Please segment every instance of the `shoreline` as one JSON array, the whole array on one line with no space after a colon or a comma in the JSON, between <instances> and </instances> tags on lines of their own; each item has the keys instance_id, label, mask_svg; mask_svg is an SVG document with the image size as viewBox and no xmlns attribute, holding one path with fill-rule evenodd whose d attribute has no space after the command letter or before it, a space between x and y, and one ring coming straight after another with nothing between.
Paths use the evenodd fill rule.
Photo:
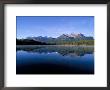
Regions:
<instances>
[{"instance_id":1,"label":"shoreline","mask_svg":"<svg viewBox=\"0 0 110 90\"><path fill-rule=\"evenodd\" d=\"M87 47L90 46L90 47L95 45L15 45L18 46L83 46Z\"/></svg>"}]
</instances>

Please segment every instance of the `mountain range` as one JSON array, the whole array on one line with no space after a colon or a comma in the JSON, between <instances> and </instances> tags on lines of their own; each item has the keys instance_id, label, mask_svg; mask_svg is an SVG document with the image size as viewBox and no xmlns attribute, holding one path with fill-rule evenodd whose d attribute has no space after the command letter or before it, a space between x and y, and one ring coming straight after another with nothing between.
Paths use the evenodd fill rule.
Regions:
<instances>
[{"instance_id":1,"label":"mountain range","mask_svg":"<svg viewBox=\"0 0 110 90\"><path fill-rule=\"evenodd\" d=\"M33 41L35 45L36 43L36 42L40 44L64 44L76 42L83 40L84 41L90 40L94 40L94 38L90 36L89 37L84 35L85 34L80 34L82 33L76 34L73 33L69 34L63 34L56 38L50 37L44 36L46 37L41 36L35 37L28 37L25 39L19 39L21 40L17 39L17 41L21 42L19 41L25 42L29 42L27 43L31 42L32 43Z\"/></svg>"},{"instance_id":2,"label":"mountain range","mask_svg":"<svg viewBox=\"0 0 110 90\"><path fill-rule=\"evenodd\" d=\"M86 35L80 33L78 34L70 33L72 34L63 34L56 38L50 37L45 36L45 37L40 36L36 37L27 37L27 39L39 40L40 38L40 40L42 39L46 40L44 39L79 39L88 40L86 39L90 40L88 39L92 40L91 39L93 40L93 37L89 36L91 37L84 36Z\"/></svg>"}]
</instances>

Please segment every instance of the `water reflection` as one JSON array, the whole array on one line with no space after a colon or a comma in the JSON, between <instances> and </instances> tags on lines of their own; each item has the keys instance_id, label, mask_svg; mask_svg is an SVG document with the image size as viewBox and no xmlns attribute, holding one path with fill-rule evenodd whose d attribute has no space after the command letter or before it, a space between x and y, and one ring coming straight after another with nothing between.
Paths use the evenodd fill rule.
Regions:
<instances>
[{"instance_id":1,"label":"water reflection","mask_svg":"<svg viewBox=\"0 0 110 90\"><path fill-rule=\"evenodd\" d=\"M94 74L94 55L93 50L94 50L93 46L63 46L45 45L39 46L41 45L26 45L20 46L19 44L16 49L16 74Z\"/></svg>"},{"instance_id":2,"label":"water reflection","mask_svg":"<svg viewBox=\"0 0 110 90\"><path fill-rule=\"evenodd\" d=\"M45 45L39 46L41 45L34 45L30 46L32 45L27 46L29 45L21 46L20 45L16 47L18 48L16 49L17 51L21 50L26 51L32 53L30 52L37 53L50 53L55 52L61 54L63 56L69 55L70 56L84 56L86 54L93 54L93 50L94 50L93 46L62 46L58 45L60 46Z\"/></svg>"}]
</instances>

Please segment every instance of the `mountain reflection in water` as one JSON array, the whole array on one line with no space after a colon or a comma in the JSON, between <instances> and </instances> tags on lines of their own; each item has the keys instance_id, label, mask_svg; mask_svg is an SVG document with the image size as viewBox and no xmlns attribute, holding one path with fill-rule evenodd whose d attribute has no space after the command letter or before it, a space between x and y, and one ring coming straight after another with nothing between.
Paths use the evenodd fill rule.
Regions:
<instances>
[{"instance_id":1,"label":"mountain reflection in water","mask_svg":"<svg viewBox=\"0 0 110 90\"><path fill-rule=\"evenodd\" d=\"M60 46L56 45L58 46L52 45L28 45L20 46L21 45L17 46L17 50L16 48L17 51L21 50L26 51L32 53L30 52L37 53L35 52L40 53L49 53L56 52L64 56L66 55L70 55L73 56L71 55L75 56L73 55L80 56L84 56L86 54L93 54L93 50L94 50L93 46L64 46L58 45Z\"/></svg>"},{"instance_id":2,"label":"mountain reflection in water","mask_svg":"<svg viewBox=\"0 0 110 90\"><path fill-rule=\"evenodd\" d=\"M94 47L92 46L73 46L65 45L67 46L61 45L17 45L16 50L17 59L16 66L16 73L19 74L94 74Z\"/></svg>"}]
</instances>

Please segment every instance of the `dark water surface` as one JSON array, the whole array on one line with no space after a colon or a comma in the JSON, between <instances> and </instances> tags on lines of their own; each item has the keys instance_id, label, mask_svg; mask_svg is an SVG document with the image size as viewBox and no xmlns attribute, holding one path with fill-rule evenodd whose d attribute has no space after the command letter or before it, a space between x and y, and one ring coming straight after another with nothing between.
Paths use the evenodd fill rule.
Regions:
<instances>
[{"instance_id":1,"label":"dark water surface","mask_svg":"<svg viewBox=\"0 0 110 90\"><path fill-rule=\"evenodd\" d=\"M93 46L64 46L58 45L60 46L50 45L17 45L16 54L16 74L94 74L94 50Z\"/></svg>"}]
</instances>

